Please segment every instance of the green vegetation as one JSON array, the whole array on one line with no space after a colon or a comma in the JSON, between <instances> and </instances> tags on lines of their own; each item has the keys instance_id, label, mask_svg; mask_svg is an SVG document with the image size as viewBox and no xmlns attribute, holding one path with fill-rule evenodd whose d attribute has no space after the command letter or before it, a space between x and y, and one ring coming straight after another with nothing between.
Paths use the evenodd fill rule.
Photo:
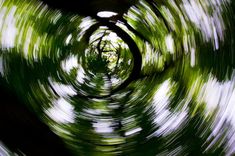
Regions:
<instances>
[{"instance_id":1,"label":"green vegetation","mask_svg":"<svg viewBox=\"0 0 235 156\"><path fill-rule=\"evenodd\" d=\"M235 14L231 2L219 0L218 1L194 0L187 1L181 0L140 0L124 14L111 20L83 16L51 9L38 1L0 0L0 76L22 99L29 109L33 112L59 136L60 136L74 155L180 155L233 155L235 139L234 134L235 128L234 114L235 84L234 65L235 67L234 42Z\"/></svg>"}]
</instances>

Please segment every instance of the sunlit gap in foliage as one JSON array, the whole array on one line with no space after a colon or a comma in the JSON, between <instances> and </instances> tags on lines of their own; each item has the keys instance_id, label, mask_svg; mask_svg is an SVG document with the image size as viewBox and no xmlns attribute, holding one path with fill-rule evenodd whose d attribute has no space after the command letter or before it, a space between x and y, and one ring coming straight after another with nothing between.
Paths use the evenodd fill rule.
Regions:
<instances>
[{"instance_id":1,"label":"sunlit gap in foliage","mask_svg":"<svg viewBox=\"0 0 235 156\"><path fill-rule=\"evenodd\" d=\"M3 156L7 156L16 155L16 154L12 152L7 148L5 144L3 144L0 140L0 155ZM22 154L23 154L23 153L22 152Z\"/></svg>"},{"instance_id":2,"label":"sunlit gap in foliage","mask_svg":"<svg viewBox=\"0 0 235 156\"><path fill-rule=\"evenodd\" d=\"M59 98L61 99L56 100L53 102L53 106L47 110L45 111L48 116L56 122L64 124L71 123L75 122L74 121L74 119L76 115L75 115L73 106L68 102L67 101L67 100L63 98Z\"/></svg>"},{"instance_id":3,"label":"sunlit gap in foliage","mask_svg":"<svg viewBox=\"0 0 235 156\"><path fill-rule=\"evenodd\" d=\"M178 112L171 112L173 111L169 109L169 106L172 101L173 91L175 87L178 87L169 79L168 79L161 84L154 95L153 100L153 104L155 117L154 121L156 125L156 126L160 126L158 130L154 133L154 135L159 136L164 135L165 137L168 133L169 134L178 129L185 120L187 117L188 112L187 111L186 106L182 108L183 109Z\"/></svg>"},{"instance_id":4,"label":"sunlit gap in foliage","mask_svg":"<svg viewBox=\"0 0 235 156\"><path fill-rule=\"evenodd\" d=\"M7 7L3 7L0 3L0 10L1 8L0 14L0 18L1 36L1 47L4 48L11 48L15 46L15 42L18 31L17 27L16 26L16 20L15 15L17 7L18 6L12 6L10 10L8 11Z\"/></svg>"},{"instance_id":5,"label":"sunlit gap in foliage","mask_svg":"<svg viewBox=\"0 0 235 156\"><path fill-rule=\"evenodd\" d=\"M117 15L117 13L109 11L100 11L102 12L98 12L97 15L99 17L103 18L107 18Z\"/></svg>"},{"instance_id":6,"label":"sunlit gap in foliage","mask_svg":"<svg viewBox=\"0 0 235 156\"><path fill-rule=\"evenodd\" d=\"M231 80L223 82L219 82L216 78L211 75L209 75L209 79L205 82L203 84L199 84L197 85L201 85L201 89L200 89L198 94L197 101L198 103L205 104L206 102L205 109L206 107L205 114L206 118L215 118L210 128L213 128L212 133L208 139L208 140L212 138L210 137L216 136L212 142L211 140L211 142L208 148L209 148L213 147L220 137L225 131L226 128L228 128L226 125L227 122L230 122L232 127L228 129L228 133L230 134L234 134L235 130L235 108L234 104L235 100L235 80L234 72ZM228 150L228 154L234 152L235 136L231 135L229 139L229 143L227 146Z\"/></svg>"}]
</instances>

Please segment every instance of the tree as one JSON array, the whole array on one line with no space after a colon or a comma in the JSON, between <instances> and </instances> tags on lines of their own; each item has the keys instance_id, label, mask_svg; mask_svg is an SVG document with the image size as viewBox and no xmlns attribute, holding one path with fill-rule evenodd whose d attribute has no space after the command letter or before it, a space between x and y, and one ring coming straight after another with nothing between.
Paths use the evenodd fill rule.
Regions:
<instances>
[{"instance_id":1,"label":"tree","mask_svg":"<svg viewBox=\"0 0 235 156\"><path fill-rule=\"evenodd\" d=\"M86 2L80 2L81 11L75 10L74 6L69 6L73 1L64 6L44 0L50 6L34 1L25 1L20 4L18 0L3 2L0 9L3 14L0 27L1 33L0 37L1 49L0 58L1 83L9 87L25 103L21 105L29 110L62 139L71 153L75 155L228 155L234 154L233 146L235 142L233 134L235 129L233 112L234 90L234 12L234 2L228 3L224 1L180 1L142 0L131 3L124 1L114 1L112 6L111 2L104 1L108 4L100 5L102 1L98 2L97 8L94 8L94 1ZM117 15L107 18L97 17L97 12L105 10L116 11ZM13 29L17 31L7 38L6 33ZM15 147L11 149L18 148L23 152L27 153L27 147ZM91 11L81 8L91 6ZM126 5L122 9L118 9L120 5ZM50 7L60 10L50 9Z\"/></svg>"}]
</instances>

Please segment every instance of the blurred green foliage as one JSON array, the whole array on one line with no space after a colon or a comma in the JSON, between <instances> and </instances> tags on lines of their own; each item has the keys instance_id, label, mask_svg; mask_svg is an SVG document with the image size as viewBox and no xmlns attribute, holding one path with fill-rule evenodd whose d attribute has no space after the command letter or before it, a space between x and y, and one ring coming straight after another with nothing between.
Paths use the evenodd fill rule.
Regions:
<instances>
[{"instance_id":1,"label":"blurred green foliage","mask_svg":"<svg viewBox=\"0 0 235 156\"><path fill-rule=\"evenodd\" d=\"M97 19L66 13L51 9L37 1L7 1L0 1L0 40L1 44L0 63L1 78L25 101L27 107L31 110L57 134L62 138L74 155L198 155L231 155L233 151L233 144L229 134L234 132L233 120L223 113L224 107L230 109L234 91L234 10L227 2L217 1L221 4L211 1L181 1L141 0L129 9L123 17L115 21L117 26L126 32L136 44L142 56L141 71L134 79L123 88L114 93L112 91L125 81L135 69L134 60L136 56L123 38L116 32L118 37L114 40L105 38L112 30ZM199 10L193 16L189 11L197 6ZM12 33L11 37L6 36L8 31ZM98 38L92 42L92 35ZM223 90L228 90L224 96Z\"/></svg>"}]
</instances>

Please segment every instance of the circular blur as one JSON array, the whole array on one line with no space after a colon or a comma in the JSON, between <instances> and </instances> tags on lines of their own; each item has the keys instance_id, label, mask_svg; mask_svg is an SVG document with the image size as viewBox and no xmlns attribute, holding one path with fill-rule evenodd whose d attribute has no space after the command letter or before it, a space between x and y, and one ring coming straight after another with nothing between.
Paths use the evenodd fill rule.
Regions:
<instances>
[{"instance_id":1,"label":"circular blur","mask_svg":"<svg viewBox=\"0 0 235 156\"><path fill-rule=\"evenodd\" d=\"M19 2L19 0L0 0L0 76L25 101L27 107L31 110L63 140L74 155L233 155L235 151L235 114L235 80L234 69L235 65L234 44L234 2L227 0L178 0L140 0L133 3L126 1L115 2L97 1L97 6L94 1L82 2L79 8L72 7L73 2L58 4L46 1L26 0ZM124 10L119 9L123 4ZM81 7L93 6L86 9Z\"/></svg>"}]
</instances>

